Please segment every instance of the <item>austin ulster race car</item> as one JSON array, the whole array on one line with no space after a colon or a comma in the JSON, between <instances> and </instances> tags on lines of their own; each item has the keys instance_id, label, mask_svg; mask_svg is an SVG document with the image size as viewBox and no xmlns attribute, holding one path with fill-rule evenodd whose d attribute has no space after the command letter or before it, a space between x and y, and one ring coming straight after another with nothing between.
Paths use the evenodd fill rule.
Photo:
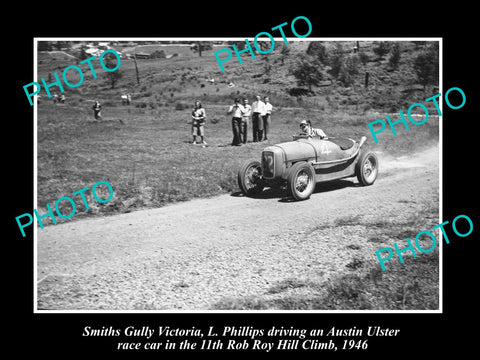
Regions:
<instances>
[{"instance_id":1,"label":"austin ulster race car","mask_svg":"<svg viewBox=\"0 0 480 360\"><path fill-rule=\"evenodd\" d=\"M288 190L295 200L304 200L309 198L313 192L317 183L356 176L360 184L365 186L374 184L378 174L379 164L376 154L362 148L366 140L365 135L358 141L346 138L326 138L310 137L303 135L293 136L293 141L281 143L276 145L266 147L262 153L261 161L251 160L245 162L238 172L238 181L240 188L245 195L250 196L258 195L266 187L277 187L286 185Z\"/></svg>"}]
</instances>

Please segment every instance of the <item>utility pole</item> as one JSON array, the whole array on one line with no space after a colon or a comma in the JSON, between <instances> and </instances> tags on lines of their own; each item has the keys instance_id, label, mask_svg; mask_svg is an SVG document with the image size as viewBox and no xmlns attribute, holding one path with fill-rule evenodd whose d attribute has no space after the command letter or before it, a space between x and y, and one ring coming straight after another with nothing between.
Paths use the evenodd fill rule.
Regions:
<instances>
[{"instance_id":1,"label":"utility pole","mask_svg":"<svg viewBox=\"0 0 480 360\"><path fill-rule=\"evenodd\" d=\"M136 59L136 54L134 54L133 58L135 66L136 72L137 85L140 85L139 73Z\"/></svg>"}]
</instances>

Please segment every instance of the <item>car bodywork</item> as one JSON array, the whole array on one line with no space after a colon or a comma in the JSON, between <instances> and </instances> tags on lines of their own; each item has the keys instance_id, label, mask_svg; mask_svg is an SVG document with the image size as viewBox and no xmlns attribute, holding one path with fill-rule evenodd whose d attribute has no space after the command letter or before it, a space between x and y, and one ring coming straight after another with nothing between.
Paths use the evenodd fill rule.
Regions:
<instances>
[{"instance_id":1,"label":"car bodywork","mask_svg":"<svg viewBox=\"0 0 480 360\"><path fill-rule=\"evenodd\" d=\"M378 175L378 160L375 154L362 149L367 137L363 137L358 141L346 138L327 138L323 139L304 136L295 136L293 141L286 142L266 147L262 152L261 161L251 160L246 162L239 171L238 180L240 187L246 195L256 195L266 186L277 186L286 182L288 188L295 199L300 200L308 198L314 190L316 183L349 177L357 176L361 185L372 185Z\"/></svg>"}]
</instances>

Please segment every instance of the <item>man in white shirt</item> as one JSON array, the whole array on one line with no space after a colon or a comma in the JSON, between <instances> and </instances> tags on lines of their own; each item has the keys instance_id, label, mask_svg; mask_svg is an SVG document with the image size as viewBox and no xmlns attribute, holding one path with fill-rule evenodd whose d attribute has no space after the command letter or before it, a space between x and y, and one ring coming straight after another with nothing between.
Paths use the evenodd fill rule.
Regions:
<instances>
[{"instance_id":1,"label":"man in white shirt","mask_svg":"<svg viewBox=\"0 0 480 360\"><path fill-rule=\"evenodd\" d=\"M261 141L263 137L263 121L262 116L266 113L265 109L265 105L263 101L261 101L261 97L257 95L256 100L252 104L252 121L253 141L256 142Z\"/></svg>"},{"instance_id":2,"label":"man in white shirt","mask_svg":"<svg viewBox=\"0 0 480 360\"><path fill-rule=\"evenodd\" d=\"M270 126L272 109L274 109L273 108L267 96L265 96L264 99L265 109L265 113L262 117L263 122L264 136L263 140L268 140L268 135Z\"/></svg>"},{"instance_id":3,"label":"man in white shirt","mask_svg":"<svg viewBox=\"0 0 480 360\"><path fill-rule=\"evenodd\" d=\"M250 117L252 110L252 108L250 104L248 104L248 99L244 98L243 99L243 104L245 111L245 112L242 117L241 130L240 137L243 144L246 144L247 140L247 134L248 126L250 121Z\"/></svg>"},{"instance_id":4,"label":"man in white shirt","mask_svg":"<svg viewBox=\"0 0 480 360\"><path fill-rule=\"evenodd\" d=\"M233 135L232 146L240 146L241 144L240 133L241 135L241 128L242 118L245 113L245 108L240 102L240 98L235 98L235 104L231 105L226 114L232 114L232 129Z\"/></svg>"}]
</instances>

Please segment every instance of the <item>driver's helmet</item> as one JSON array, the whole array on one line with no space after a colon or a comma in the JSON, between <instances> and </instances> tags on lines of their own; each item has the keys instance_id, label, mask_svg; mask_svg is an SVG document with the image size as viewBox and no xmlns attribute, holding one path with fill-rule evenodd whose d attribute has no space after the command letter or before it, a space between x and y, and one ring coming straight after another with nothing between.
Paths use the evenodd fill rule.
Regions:
<instances>
[{"instance_id":1,"label":"driver's helmet","mask_svg":"<svg viewBox=\"0 0 480 360\"><path fill-rule=\"evenodd\" d=\"M302 120L300 123L300 128L303 130L301 131L305 131L309 125L309 122L306 120Z\"/></svg>"}]
</instances>

